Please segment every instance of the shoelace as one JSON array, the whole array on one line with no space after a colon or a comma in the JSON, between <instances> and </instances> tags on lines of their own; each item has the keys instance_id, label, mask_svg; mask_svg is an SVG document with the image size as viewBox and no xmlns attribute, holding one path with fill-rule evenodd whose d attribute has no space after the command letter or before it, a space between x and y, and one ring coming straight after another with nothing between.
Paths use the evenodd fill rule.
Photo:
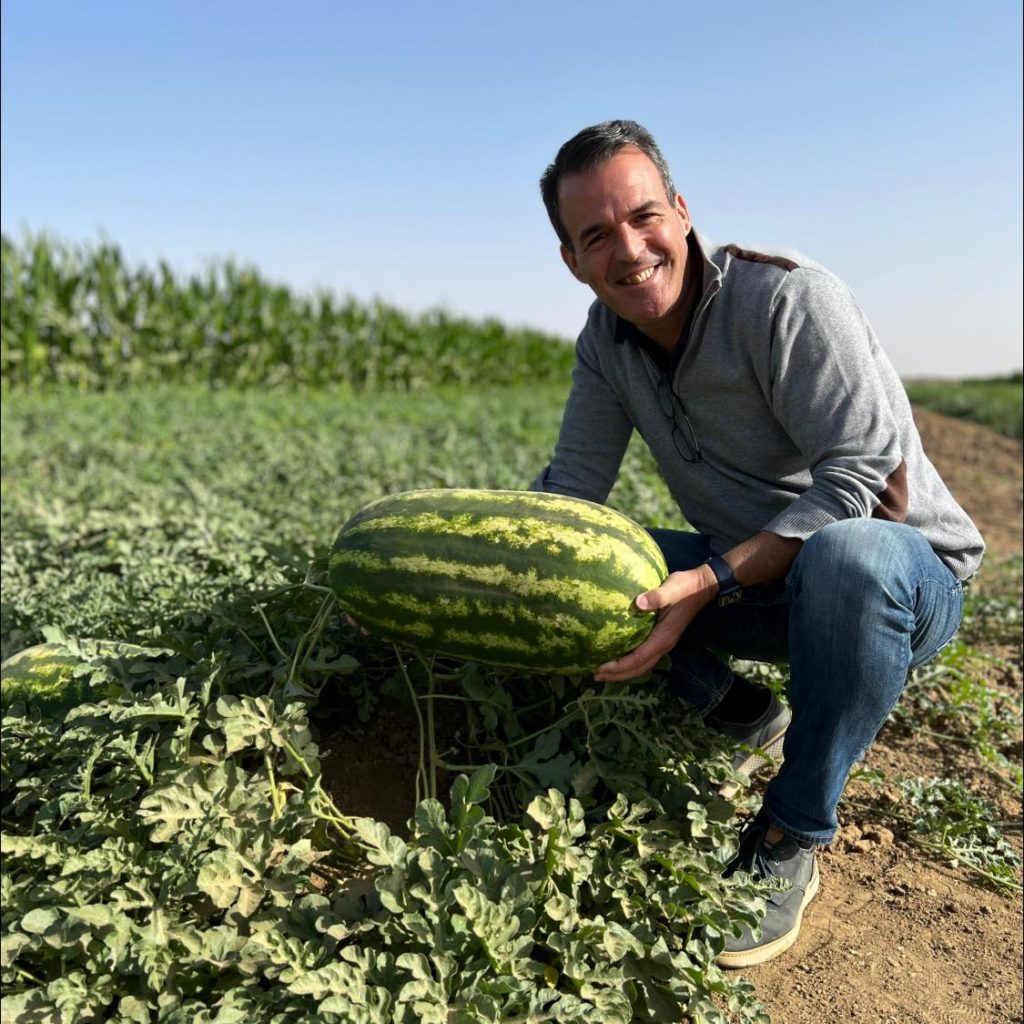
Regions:
<instances>
[{"instance_id":1,"label":"shoelace","mask_svg":"<svg viewBox=\"0 0 1024 1024\"><path fill-rule=\"evenodd\" d=\"M797 841L785 835L773 845L768 845L763 834L756 844L753 854L750 871L756 878L776 877L776 872L771 869L771 865L783 863L783 854L791 847L800 847Z\"/></svg>"}]
</instances>

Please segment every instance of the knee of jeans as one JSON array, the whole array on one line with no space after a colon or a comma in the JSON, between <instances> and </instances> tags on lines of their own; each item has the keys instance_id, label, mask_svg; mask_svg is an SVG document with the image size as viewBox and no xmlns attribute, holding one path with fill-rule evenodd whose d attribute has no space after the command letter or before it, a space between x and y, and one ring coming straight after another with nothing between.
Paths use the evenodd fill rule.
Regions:
<instances>
[{"instance_id":1,"label":"knee of jeans","mask_svg":"<svg viewBox=\"0 0 1024 1024\"><path fill-rule=\"evenodd\" d=\"M851 519L838 521L820 529L805 542L790 572L789 583L795 592L804 587L819 588L837 597L852 590L859 590L869 581L880 581L890 574L894 566L895 554L890 537L892 524L869 519Z\"/></svg>"}]
</instances>

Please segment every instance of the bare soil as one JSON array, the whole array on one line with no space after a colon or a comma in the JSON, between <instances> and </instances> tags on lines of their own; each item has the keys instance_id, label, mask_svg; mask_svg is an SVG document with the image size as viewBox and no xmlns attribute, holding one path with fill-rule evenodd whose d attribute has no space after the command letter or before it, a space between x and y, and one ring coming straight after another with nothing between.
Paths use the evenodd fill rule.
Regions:
<instances>
[{"instance_id":1,"label":"bare soil","mask_svg":"<svg viewBox=\"0 0 1024 1024\"><path fill-rule=\"evenodd\" d=\"M1020 898L1001 895L979 883L969 872L934 861L884 827L880 814L858 809L871 800L843 805L841 833L819 860L822 879L821 893L807 911L797 946L773 962L747 971L776 1024L823 1024L830 1021L863 1021L875 1024L922 1024L1016 1022L1024 1019L1022 907ZM926 451L952 492L978 525L988 545L987 563L996 564L1022 555L1022 444L982 427L921 410L914 410ZM324 772L338 805L350 813L374 815L401 830L414 805L418 727L411 707L385 702L371 723L328 738ZM1021 795L992 790L970 753L930 737L920 737L886 727L869 753L865 766L905 777L953 777L996 796L1008 817L1021 820ZM1019 693L1022 684L1020 644L985 651L1010 663L989 678L1010 693ZM976 582L980 590L988 585L984 567ZM858 796L853 782L847 796Z\"/></svg>"},{"instance_id":2,"label":"bare soil","mask_svg":"<svg viewBox=\"0 0 1024 1024\"><path fill-rule=\"evenodd\" d=\"M847 810L840 835L820 860L823 888L807 912L798 945L775 961L747 972L777 1024L820 1024L824 1021L869 1021L881 1024L944 1024L948 1022L1020 1022L1024 1016L1022 977L1022 906L1019 898L996 895L963 871L932 862L914 847L898 842L863 814ZM926 451L954 495L975 521L987 543L987 562L994 563L1022 555L1022 445L982 427L921 410L914 411ZM905 776L955 777L971 785L978 770L962 752L933 739L909 737L885 728L866 759L866 766ZM1021 649L993 651L1014 665L999 676L1000 685L1019 692L1021 685ZM1019 795L1005 809L1019 821L1021 810ZM981 590L988 584L984 567L976 583Z\"/></svg>"}]
</instances>

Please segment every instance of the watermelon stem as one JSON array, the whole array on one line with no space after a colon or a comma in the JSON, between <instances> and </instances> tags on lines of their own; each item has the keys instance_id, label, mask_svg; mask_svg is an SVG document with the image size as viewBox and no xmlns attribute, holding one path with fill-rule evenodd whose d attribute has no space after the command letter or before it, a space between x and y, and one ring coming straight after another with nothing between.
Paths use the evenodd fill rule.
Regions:
<instances>
[{"instance_id":1,"label":"watermelon stem","mask_svg":"<svg viewBox=\"0 0 1024 1024\"><path fill-rule=\"evenodd\" d=\"M356 839L353 820L342 814L329 796L323 792L318 782L316 788L316 799L311 805L314 814L334 827L337 832L348 842L360 849L367 850L372 848ZM349 855L345 854L346 859L350 859Z\"/></svg>"},{"instance_id":2,"label":"watermelon stem","mask_svg":"<svg viewBox=\"0 0 1024 1024\"><path fill-rule=\"evenodd\" d=\"M506 742L510 749L530 741L578 717L582 717L590 733L593 729L587 712L587 705L597 703L610 702L616 705L630 704L645 708L647 702L642 698L632 698L626 695L612 695L584 692L581 696L567 705L565 713L556 721L545 725L532 733ZM641 732L630 726L628 722L619 719L617 724L639 738L644 738Z\"/></svg>"},{"instance_id":3,"label":"watermelon stem","mask_svg":"<svg viewBox=\"0 0 1024 1024\"><path fill-rule=\"evenodd\" d=\"M269 751L264 751L264 757L268 775L268 779L272 802L272 809L273 819L277 820L281 817L282 809L282 796L278 788L271 755Z\"/></svg>"},{"instance_id":4,"label":"watermelon stem","mask_svg":"<svg viewBox=\"0 0 1024 1024\"><path fill-rule=\"evenodd\" d=\"M510 749L519 746L555 729L577 717L577 708L578 702L574 702L568 706L572 709L563 714L557 721L545 725L531 734L508 741L506 745Z\"/></svg>"},{"instance_id":5,"label":"watermelon stem","mask_svg":"<svg viewBox=\"0 0 1024 1024\"><path fill-rule=\"evenodd\" d=\"M254 606L264 624L273 645L283 661L289 661L288 657L283 650L278 641L275 633L266 616L260 603L254 601Z\"/></svg>"},{"instance_id":6,"label":"watermelon stem","mask_svg":"<svg viewBox=\"0 0 1024 1024\"><path fill-rule=\"evenodd\" d=\"M259 646L241 625L235 625L239 633L250 645L256 653L262 657L263 652Z\"/></svg>"},{"instance_id":7,"label":"watermelon stem","mask_svg":"<svg viewBox=\"0 0 1024 1024\"><path fill-rule=\"evenodd\" d=\"M45 981L36 977L29 972L23 969L16 964L11 965L17 974L41 987L46 985Z\"/></svg>"},{"instance_id":8,"label":"watermelon stem","mask_svg":"<svg viewBox=\"0 0 1024 1024\"><path fill-rule=\"evenodd\" d=\"M419 728L419 760L415 782L415 798L417 806L424 797L421 793L421 786L423 790L430 788L425 759L426 731L424 721L415 689L398 646L393 644L400 671L405 681L411 697Z\"/></svg>"},{"instance_id":9,"label":"watermelon stem","mask_svg":"<svg viewBox=\"0 0 1024 1024\"><path fill-rule=\"evenodd\" d=\"M427 738L429 745L430 790L428 795L432 798L437 799L437 755L434 710L435 677L433 669L433 657L428 664L422 655L416 654L427 675L428 681L428 690L426 698L427 716Z\"/></svg>"},{"instance_id":10,"label":"watermelon stem","mask_svg":"<svg viewBox=\"0 0 1024 1024\"><path fill-rule=\"evenodd\" d=\"M355 829L353 819L346 815L339 809L330 796L323 791L320 776L315 773L303 757L287 739L280 737L281 746L291 756L313 785L315 794L311 806L313 813L332 826L347 843L354 843L357 847L368 849L355 838ZM274 817L278 818L283 811L285 798L282 791L285 787L277 783L271 758L268 752L266 762L274 807ZM348 854L344 854L346 859L354 859Z\"/></svg>"},{"instance_id":11,"label":"watermelon stem","mask_svg":"<svg viewBox=\"0 0 1024 1024\"><path fill-rule=\"evenodd\" d=\"M299 639L294 656L291 662L287 683L292 684L296 674L305 664L309 658L314 646L319 640L336 599L333 592L328 591L328 595L321 604L308 631ZM325 588L305 584L313 589L324 590Z\"/></svg>"}]
</instances>

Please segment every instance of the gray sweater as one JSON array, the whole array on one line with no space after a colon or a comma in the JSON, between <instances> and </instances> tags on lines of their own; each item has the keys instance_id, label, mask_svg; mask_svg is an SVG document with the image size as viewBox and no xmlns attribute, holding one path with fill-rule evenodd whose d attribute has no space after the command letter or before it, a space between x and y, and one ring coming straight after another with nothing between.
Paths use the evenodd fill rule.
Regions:
<instances>
[{"instance_id":1,"label":"gray sweater","mask_svg":"<svg viewBox=\"0 0 1024 1024\"><path fill-rule=\"evenodd\" d=\"M761 530L800 540L838 519L874 516L919 528L943 562L962 580L976 572L985 548L978 530L950 493L924 453L903 386L848 288L827 270L805 258L770 256L729 246L715 248L695 234L689 258L703 260L703 292L666 377L634 328L596 300L577 343L572 387L552 462L533 484L534 488L605 502L615 480L634 427L649 446L684 517L722 553Z\"/></svg>"}]
</instances>

